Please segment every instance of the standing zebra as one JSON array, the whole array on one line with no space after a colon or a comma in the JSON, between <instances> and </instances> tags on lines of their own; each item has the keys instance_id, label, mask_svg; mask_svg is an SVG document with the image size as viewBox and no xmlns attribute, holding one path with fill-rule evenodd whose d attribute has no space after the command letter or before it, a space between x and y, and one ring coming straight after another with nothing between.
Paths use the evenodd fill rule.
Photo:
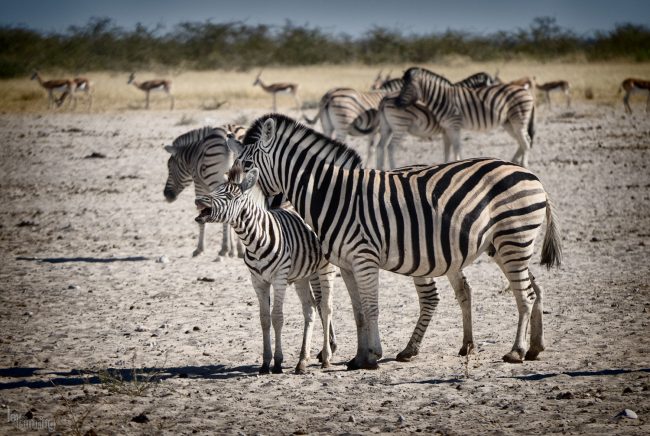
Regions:
<instances>
[{"instance_id":1,"label":"standing zebra","mask_svg":"<svg viewBox=\"0 0 650 436\"><path fill-rule=\"evenodd\" d=\"M336 88L329 91L321 98L317 115L312 120L303 115L304 120L312 126L320 119L324 135L344 142L347 136L365 136L370 135L367 162L369 163L372 157L373 147L379 127L378 107L381 101L388 94L400 90L402 85L402 79L391 79L383 83L378 89L365 92L358 91L350 88Z\"/></svg>"},{"instance_id":2,"label":"standing zebra","mask_svg":"<svg viewBox=\"0 0 650 436\"><path fill-rule=\"evenodd\" d=\"M475 89L453 86L447 79L425 69L414 67L406 71L403 76L404 84L395 103L398 107L404 108L419 101L427 108L443 130L444 152L445 163L451 160L451 148L453 147L455 160L461 159L460 128L476 130L489 130L501 125L518 143L518 150L511 160L524 166L528 166L528 154L533 142L534 132L534 99L530 92L519 86L506 84L496 85Z\"/></svg>"},{"instance_id":3,"label":"standing zebra","mask_svg":"<svg viewBox=\"0 0 650 436\"><path fill-rule=\"evenodd\" d=\"M165 150L171 154L168 160L168 176L164 190L164 195L168 202L173 202L184 188L194 182L195 196L208 195L218 186L224 182L223 177L232 164L232 154L226 145L227 134L232 134L237 138L242 138L245 132L245 127L234 125L226 125L218 128L204 127L190 131L176 138L172 145L165 146ZM223 256L228 255L232 257L236 254L229 225L224 224L223 231L222 248L218 255ZM197 248L193 251L193 256L197 256L204 251L204 244L205 228L204 224L199 224L199 235ZM238 254L243 257L243 246L239 242L238 247Z\"/></svg>"},{"instance_id":4,"label":"standing zebra","mask_svg":"<svg viewBox=\"0 0 650 436\"><path fill-rule=\"evenodd\" d=\"M299 362L294 371L301 374L306 372L309 356L315 304L310 285L314 290L322 320L324 335L321 359L323 368L330 367L330 328L332 309L331 291L335 268L325 259L317 236L293 210L280 208L268 209L265 198L257 186L258 170L253 168L244 176L242 166L235 164L228 173L228 180L208 196L197 196L196 205L203 210L195 220L201 224L208 222L221 222L232 226L246 248L244 260L250 272L253 285L260 303L260 317L263 333L263 363L259 372L263 374L269 373L270 361L274 358L273 373L281 373L283 358L281 339L281 332L283 324L283 302L287 285L294 283L301 302L305 322ZM275 334L275 355L271 350L270 326L272 321ZM273 311L270 311L270 288L272 284L274 292Z\"/></svg>"},{"instance_id":5,"label":"standing zebra","mask_svg":"<svg viewBox=\"0 0 650 436\"><path fill-rule=\"evenodd\" d=\"M422 138L430 138L444 131L436 118L423 102L417 101L405 107L397 106L398 95L393 94L385 96L379 107L380 127L380 139L377 146L377 156L376 169L384 169L385 151L387 151L389 168L395 168L394 154L404 138L408 134ZM486 72L480 72L453 84L456 86L476 89L492 85L495 79Z\"/></svg>"},{"instance_id":6,"label":"standing zebra","mask_svg":"<svg viewBox=\"0 0 650 436\"><path fill-rule=\"evenodd\" d=\"M516 338L511 351L504 356L506 362L520 362L524 359L535 359L544 348L542 316L542 288L538 286L528 268L536 237L545 217L547 221L541 263L548 267L559 265L561 258L560 235L550 201L538 178L526 169L514 164L494 159L474 159L433 166L415 166L404 170L382 171L362 168L359 155L344 145L281 115L267 115L257 120L248 131L242 143L230 137L228 143L246 169L256 166L259 170L259 184L266 196L283 193L318 236L327 259L339 267L351 297L357 328L358 345L356 357L347 365L350 369L375 368L382 352L378 328L378 270L382 269L413 277L415 281L433 286L433 277L447 275L454 289L463 314L463 344L459 354L466 355L473 347L471 315L471 290L461 270L485 251L489 252L506 276L517 303L519 317ZM408 358L417 354L423 331L418 332L420 319L410 342L400 356ZM526 335L530 323L531 341L528 351Z\"/></svg>"}]
</instances>

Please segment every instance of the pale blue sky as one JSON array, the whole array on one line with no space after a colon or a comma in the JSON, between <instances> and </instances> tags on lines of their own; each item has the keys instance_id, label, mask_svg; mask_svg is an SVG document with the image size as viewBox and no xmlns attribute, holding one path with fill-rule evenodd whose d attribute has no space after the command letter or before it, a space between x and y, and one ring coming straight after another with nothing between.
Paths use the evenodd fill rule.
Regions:
<instances>
[{"instance_id":1,"label":"pale blue sky","mask_svg":"<svg viewBox=\"0 0 650 436\"><path fill-rule=\"evenodd\" d=\"M543 16L555 16L559 25L583 34L598 30L611 30L615 24L627 22L650 25L650 0L538 0L534 1L522 0L375 0L371 1L337 0L314 1L308 0L232 0L226 1L204 0L116 0L101 1L62 0L0 0L0 25L22 25L42 31L62 31L71 25L83 25L92 17L111 17L121 27L132 28L138 21L150 27L162 23L168 31L179 21L203 21L209 19L215 22L243 21L250 25L259 23L281 25L288 19L298 25L316 26L328 33L357 36L376 25L399 29L406 33L420 33L440 32L450 29L480 33L528 28L533 18Z\"/></svg>"}]
</instances>

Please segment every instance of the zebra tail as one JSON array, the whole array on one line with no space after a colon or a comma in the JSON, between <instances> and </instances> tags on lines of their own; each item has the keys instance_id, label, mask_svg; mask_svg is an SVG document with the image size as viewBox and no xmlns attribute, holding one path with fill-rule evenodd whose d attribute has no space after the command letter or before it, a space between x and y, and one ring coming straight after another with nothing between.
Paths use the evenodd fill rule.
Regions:
<instances>
[{"instance_id":1,"label":"zebra tail","mask_svg":"<svg viewBox=\"0 0 650 436\"><path fill-rule=\"evenodd\" d=\"M535 130L535 107L534 104L531 112L531 116L528 123L528 133L530 140L530 147L532 148L534 140Z\"/></svg>"},{"instance_id":2,"label":"zebra tail","mask_svg":"<svg viewBox=\"0 0 650 436\"><path fill-rule=\"evenodd\" d=\"M547 226L543 242L541 256L541 265L546 266L548 270L552 267L558 267L561 265L562 257L562 252L560 230L558 223L558 219L551 201L547 196L546 218Z\"/></svg>"}]
</instances>

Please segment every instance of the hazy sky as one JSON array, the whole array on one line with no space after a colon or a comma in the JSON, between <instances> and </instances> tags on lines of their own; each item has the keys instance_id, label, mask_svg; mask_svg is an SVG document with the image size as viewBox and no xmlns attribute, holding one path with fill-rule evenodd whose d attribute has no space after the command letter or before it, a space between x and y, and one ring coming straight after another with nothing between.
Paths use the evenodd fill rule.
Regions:
<instances>
[{"instance_id":1,"label":"hazy sky","mask_svg":"<svg viewBox=\"0 0 650 436\"><path fill-rule=\"evenodd\" d=\"M249 24L283 24L289 18L294 24L316 26L328 33L344 33L357 36L376 25L400 29L406 33L423 33L438 32L450 29L482 33L528 27L534 17L554 16L560 26L572 29L578 33L612 29L615 24L627 22L650 25L650 0L482 0L375 0L371 1L337 0L314 1L310 0L125 0L92 1L71 0L0 0L0 25L21 25L44 31L62 31L71 25L83 25L92 17L112 17L119 26L130 28L138 22L151 26L162 23L168 31L179 21L203 21L210 19L215 22L243 21Z\"/></svg>"}]
</instances>

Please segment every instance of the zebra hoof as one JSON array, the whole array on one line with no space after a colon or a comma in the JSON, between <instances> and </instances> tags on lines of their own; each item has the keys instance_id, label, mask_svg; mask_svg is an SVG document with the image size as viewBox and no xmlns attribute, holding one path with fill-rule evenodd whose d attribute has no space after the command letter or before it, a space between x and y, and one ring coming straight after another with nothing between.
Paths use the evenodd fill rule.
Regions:
<instances>
[{"instance_id":1,"label":"zebra hoof","mask_svg":"<svg viewBox=\"0 0 650 436\"><path fill-rule=\"evenodd\" d=\"M261 368L260 366L259 373L261 375L270 374L270 366L267 364L263 364Z\"/></svg>"},{"instance_id":2,"label":"zebra hoof","mask_svg":"<svg viewBox=\"0 0 650 436\"><path fill-rule=\"evenodd\" d=\"M295 374L302 375L306 374L307 373L306 364L303 362L299 362L295 369ZM281 373L281 368L280 371Z\"/></svg>"},{"instance_id":3,"label":"zebra hoof","mask_svg":"<svg viewBox=\"0 0 650 436\"><path fill-rule=\"evenodd\" d=\"M464 344L459 351L459 356L466 356L472 353L474 349L474 345L471 341L470 343Z\"/></svg>"},{"instance_id":4,"label":"zebra hoof","mask_svg":"<svg viewBox=\"0 0 650 436\"><path fill-rule=\"evenodd\" d=\"M528 351L525 356L525 360L539 360L539 354L541 351L532 350L532 349Z\"/></svg>"},{"instance_id":5,"label":"zebra hoof","mask_svg":"<svg viewBox=\"0 0 650 436\"><path fill-rule=\"evenodd\" d=\"M331 366L330 362L323 362L321 365L321 369L326 369L331 367Z\"/></svg>"},{"instance_id":6,"label":"zebra hoof","mask_svg":"<svg viewBox=\"0 0 650 436\"><path fill-rule=\"evenodd\" d=\"M283 366L275 364L272 370L273 375L274 374L282 374L283 372L282 367Z\"/></svg>"},{"instance_id":7,"label":"zebra hoof","mask_svg":"<svg viewBox=\"0 0 650 436\"><path fill-rule=\"evenodd\" d=\"M523 363L522 354L515 350L513 350L507 354L503 356L503 361L509 363L514 363L518 364Z\"/></svg>"},{"instance_id":8,"label":"zebra hoof","mask_svg":"<svg viewBox=\"0 0 650 436\"><path fill-rule=\"evenodd\" d=\"M409 362L413 360L418 354L418 353L419 352L406 349L405 349L396 356L396 360L400 362Z\"/></svg>"},{"instance_id":9,"label":"zebra hoof","mask_svg":"<svg viewBox=\"0 0 650 436\"><path fill-rule=\"evenodd\" d=\"M357 362L356 358L347 363L347 370L357 370L361 369L370 370L377 370L379 367L378 363L375 360L374 362L370 361L363 362L361 363Z\"/></svg>"},{"instance_id":10,"label":"zebra hoof","mask_svg":"<svg viewBox=\"0 0 650 436\"><path fill-rule=\"evenodd\" d=\"M196 257L200 255L203 251L204 250L201 250L197 249L193 251L192 256L192 257Z\"/></svg>"}]
</instances>

